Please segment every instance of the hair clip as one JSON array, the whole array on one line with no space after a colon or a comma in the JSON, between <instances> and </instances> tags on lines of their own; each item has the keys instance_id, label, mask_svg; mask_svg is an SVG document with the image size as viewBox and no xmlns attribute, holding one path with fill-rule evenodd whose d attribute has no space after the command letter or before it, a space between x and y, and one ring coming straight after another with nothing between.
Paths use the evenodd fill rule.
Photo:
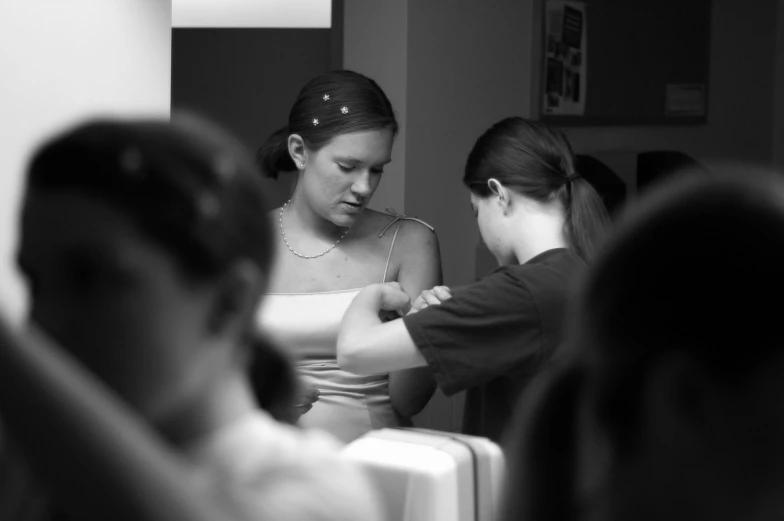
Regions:
<instances>
[{"instance_id":1,"label":"hair clip","mask_svg":"<svg viewBox=\"0 0 784 521\"><path fill-rule=\"evenodd\" d=\"M205 194L198 198L197 205L199 214L203 218L213 218L217 216L220 210L220 204L216 197L211 194Z\"/></svg>"},{"instance_id":2,"label":"hair clip","mask_svg":"<svg viewBox=\"0 0 784 521\"><path fill-rule=\"evenodd\" d=\"M234 176L235 172L235 168L234 161L229 157L225 155L218 155L213 161L213 168L220 178L225 179L229 179Z\"/></svg>"},{"instance_id":3,"label":"hair clip","mask_svg":"<svg viewBox=\"0 0 784 521\"><path fill-rule=\"evenodd\" d=\"M341 109L342 114L348 114L349 112L349 111L348 107L344 106Z\"/></svg>"},{"instance_id":4,"label":"hair clip","mask_svg":"<svg viewBox=\"0 0 784 521\"><path fill-rule=\"evenodd\" d=\"M323 99L324 101L328 101L330 99L330 95L328 94L324 94Z\"/></svg>"},{"instance_id":5,"label":"hair clip","mask_svg":"<svg viewBox=\"0 0 784 521\"><path fill-rule=\"evenodd\" d=\"M120 157L120 165L123 170L132 177L138 179L142 177L144 173L142 170L143 159L141 153L137 147L129 147L123 151Z\"/></svg>"},{"instance_id":6,"label":"hair clip","mask_svg":"<svg viewBox=\"0 0 784 521\"><path fill-rule=\"evenodd\" d=\"M319 124L319 120L316 118L315 117L312 121L313 125L316 126Z\"/></svg>"}]
</instances>

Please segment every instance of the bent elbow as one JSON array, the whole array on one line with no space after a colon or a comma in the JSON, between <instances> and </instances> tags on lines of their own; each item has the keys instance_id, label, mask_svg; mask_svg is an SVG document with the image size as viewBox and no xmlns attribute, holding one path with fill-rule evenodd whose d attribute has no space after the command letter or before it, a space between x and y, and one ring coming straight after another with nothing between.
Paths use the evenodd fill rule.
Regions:
<instances>
[{"instance_id":1,"label":"bent elbow","mask_svg":"<svg viewBox=\"0 0 784 521\"><path fill-rule=\"evenodd\" d=\"M337 351L337 364L342 370L359 375L365 375L370 374L364 366L361 354L363 348L351 339L341 336L338 338Z\"/></svg>"}]
</instances>

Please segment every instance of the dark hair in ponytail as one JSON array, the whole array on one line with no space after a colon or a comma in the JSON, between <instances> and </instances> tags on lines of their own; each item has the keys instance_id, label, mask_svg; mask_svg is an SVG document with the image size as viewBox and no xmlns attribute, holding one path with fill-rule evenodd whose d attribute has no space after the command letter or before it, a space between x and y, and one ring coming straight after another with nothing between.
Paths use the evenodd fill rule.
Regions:
<instances>
[{"instance_id":1,"label":"dark hair in ponytail","mask_svg":"<svg viewBox=\"0 0 784 521\"><path fill-rule=\"evenodd\" d=\"M262 173L267 177L276 179L280 172L291 172L296 170L296 166L288 151L288 138L291 134L288 125L278 130L268 137L256 152L256 162Z\"/></svg>"},{"instance_id":2,"label":"dark hair in ponytail","mask_svg":"<svg viewBox=\"0 0 784 521\"><path fill-rule=\"evenodd\" d=\"M574 154L568 141L562 132L544 123L531 121L518 117L510 117L496 123L478 139L467 160L463 182L472 192L481 197L487 197L492 193L487 182L492 178L530 198L542 202L549 202L557 199L561 201L566 212L564 226L565 234L575 254L585 260L591 257L608 223L607 211L600 197L593 187L575 171Z\"/></svg>"},{"instance_id":3,"label":"dark hair in ponytail","mask_svg":"<svg viewBox=\"0 0 784 521\"><path fill-rule=\"evenodd\" d=\"M397 121L390 101L375 81L361 74L347 70L337 70L313 78L301 90L290 112L288 125L272 134L257 151L256 162L266 177L276 178L279 172L293 171L297 169L288 151L288 139L291 134L299 134L310 151L317 151L337 136L342 134L369 130L390 129L396 134L398 129Z\"/></svg>"},{"instance_id":4,"label":"dark hair in ponytail","mask_svg":"<svg viewBox=\"0 0 784 521\"><path fill-rule=\"evenodd\" d=\"M507 449L508 468L503 501L498 519L502 521L532 520L541 521L571 521L577 519L576 489L577 429L577 414L578 402L583 384L583 374L577 366L568 366L555 371L547 371L540 373L521 401Z\"/></svg>"}]
</instances>

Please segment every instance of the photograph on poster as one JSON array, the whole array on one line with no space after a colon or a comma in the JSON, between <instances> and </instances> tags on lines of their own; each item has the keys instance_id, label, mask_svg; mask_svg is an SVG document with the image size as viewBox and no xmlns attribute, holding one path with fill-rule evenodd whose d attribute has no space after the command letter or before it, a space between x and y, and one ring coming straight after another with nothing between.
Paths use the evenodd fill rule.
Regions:
<instances>
[{"instance_id":1,"label":"photograph on poster","mask_svg":"<svg viewBox=\"0 0 784 521\"><path fill-rule=\"evenodd\" d=\"M546 4L546 56L544 100L543 113L553 115L583 115L585 111L585 92L587 61L586 12L585 3L566 0L549 0Z\"/></svg>"}]
</instances>

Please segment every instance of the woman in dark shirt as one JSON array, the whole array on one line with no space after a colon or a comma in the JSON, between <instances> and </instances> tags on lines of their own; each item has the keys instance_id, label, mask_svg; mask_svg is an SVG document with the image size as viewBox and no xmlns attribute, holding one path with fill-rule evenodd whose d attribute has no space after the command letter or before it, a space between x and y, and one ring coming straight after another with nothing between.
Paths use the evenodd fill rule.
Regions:
<instances>
[{"instance_id":1,"label":"woman in dark shirt","mask_svg":"<svg viewBox=\"0 0 784 521\"><path fill-rule=\"evenodd\" d=\"M338 360L342 368L361 374L378 373L428 365L442 390L447 396L468 389L463 432L499 440L520 393L559 343L562 318L571 278L591 255L607 221L606 211L595 189L575 172L573 152L563 133L546 125L518 118L507 118L494 125L479 138L468 158L463 181L468 188L482 238L501 266L478 283L453 291L440 286L421 295L405 319L382 323L378 316L379 309L398 310L411 306L408 297L393 284L375 285L364 289L355 299L344 318L338 344Z\"/></svg>"}]
</instances>

